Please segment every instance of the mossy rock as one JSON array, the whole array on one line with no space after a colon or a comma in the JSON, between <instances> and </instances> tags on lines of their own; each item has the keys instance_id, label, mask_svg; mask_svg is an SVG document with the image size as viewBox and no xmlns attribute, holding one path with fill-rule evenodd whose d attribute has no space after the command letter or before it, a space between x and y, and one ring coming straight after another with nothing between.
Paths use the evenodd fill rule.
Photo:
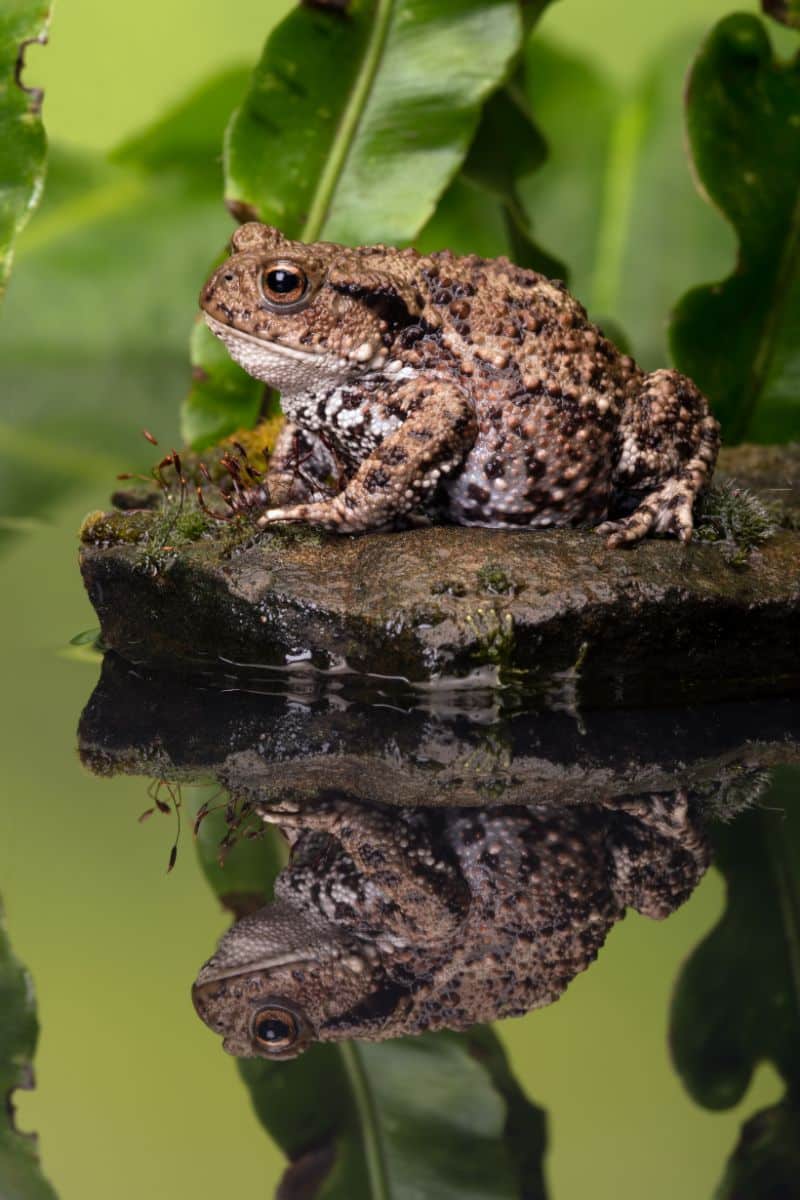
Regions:
<instances>
[{"instance_id":1,"label":"mossy rock","mask_svg":"<svg viewBox=\"0 0 800 1200\"><path fill-rule=\"evenodd\" d=\"M299 527L257 532L245 513L228 523L198 520L174 496L163 509L94 515L82 530L81 569L101 623L103 641L130 661L182 671L257 673L284 671L299 662L320 671L403 678L423 688L433 683L496 683L539 694L570 690L581 705L602 707L783 693L800 685L800 533L793 527L800 465L798 448L742 448L725 452L720 480L733 476L775 515L774 527L745 547L697 538L688 548L669 540L648 540L631 550L610 550L592 531L513 532L440 526L395 533L341 537Z\"/></svg>"}]
</instances>

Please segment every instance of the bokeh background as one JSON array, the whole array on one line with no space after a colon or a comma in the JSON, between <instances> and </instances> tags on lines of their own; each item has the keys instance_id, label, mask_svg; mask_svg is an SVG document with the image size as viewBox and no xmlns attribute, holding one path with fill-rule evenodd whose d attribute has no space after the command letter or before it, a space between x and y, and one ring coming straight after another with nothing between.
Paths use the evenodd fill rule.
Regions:
<instances>
[{"instance_id":1,"label":"bokeh background","mask_svg":"<svg viewBox=\"0 0 800 1200\"><path fill-rule=\"evenodd\" d=\"M68 645L72 636L95 624L76 570L76 531L85 512L105 504L112 474L143 455L137 430L154 420L162 437L175 437L195 291L230 225L225 210L204 206L162 230L163 258L142 274L136 220L121 204L114 180L98 211L84 213L84 224L104 220L101 237L59 244L59 210L46 204L23 238L0 326L3 429L14 452L12 480L17 516L2 544L4 798L0 813L0 879L13 945L36 979L42 1028L35 1093L18 1095L20 1125L40 1131L43 1165L63 1200L92 1200L96 1197L271 1195L283 1164L254 1118L234 1066L191 1012L189 985L226 923L184 840L175 872L164 874L173 828L163 817L140 826L135 819L148 804L144 781L98 781L81 770L75 751L75 725L97 675L97 663ZM708 1198L744 1117L779 1096L778 1080L764 1068L741 1108L716 1116L693 1105L670 1068L666 1040L669 994L679 963L720 912L723 888L713 870L683 910L662 926L632 914L613 933L595 968L574 983L559 1005L500 1028L522 1083L550 1115L549 1179L555 1200L580 1197ZM134 5L57 0L48 48L28 52L28 80L46 86L45 120L52 143L85 164L136 132L216 68L253 61L268 30L291 6L267 0L140 0ZM594 64L624 89L673 44L687 45L732 7L723 0L675 0L664 6L631 0L560 0L545 14L539 33ZM104 287L104 262L127 255L136 288ZM59 479L46 509L27 516L44 477ZM55 414L45 398L60 397Z\"/></svg>"}]
</instances>

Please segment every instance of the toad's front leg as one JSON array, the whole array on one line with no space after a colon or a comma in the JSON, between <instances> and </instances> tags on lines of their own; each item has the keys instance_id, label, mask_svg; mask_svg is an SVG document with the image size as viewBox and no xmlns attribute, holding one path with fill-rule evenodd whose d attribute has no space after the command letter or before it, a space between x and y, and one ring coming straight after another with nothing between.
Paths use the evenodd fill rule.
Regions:
<instances>
[{"instance_id":1,"label":"toad's front leg","mask_svg":"<svg viewBox=\"0 0 800 1200\"><path fill-rule=\"evenodd\" d=\"M400 387L394 398L406 412L404 422L371 452L342 491L332 499L268 510L259 520L260 526L281 522L305 521L339 533L348 533L384 528L421 506L432 497L442 477L458 467L474 443L477 433L477 421L472 400L458 384L435 377L421 377Z\"/></svg>"}]
</instances>

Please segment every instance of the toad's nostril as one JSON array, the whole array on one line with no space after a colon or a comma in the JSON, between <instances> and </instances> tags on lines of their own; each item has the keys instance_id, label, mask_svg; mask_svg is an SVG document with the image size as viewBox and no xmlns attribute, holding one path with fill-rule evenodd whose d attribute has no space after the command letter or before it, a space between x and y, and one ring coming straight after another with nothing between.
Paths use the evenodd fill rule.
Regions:
<instances>
[{"instance_id":1,"label":"toad's nostril","mask_svg":"<svg viewBox=\"0 0 800 1200\"><path fill-rule=\"evenodd\" d=\"M232 282L235 278L234 274L230 273L226 273L223 278L227 282Z\"/></svg>"}]
</instances>

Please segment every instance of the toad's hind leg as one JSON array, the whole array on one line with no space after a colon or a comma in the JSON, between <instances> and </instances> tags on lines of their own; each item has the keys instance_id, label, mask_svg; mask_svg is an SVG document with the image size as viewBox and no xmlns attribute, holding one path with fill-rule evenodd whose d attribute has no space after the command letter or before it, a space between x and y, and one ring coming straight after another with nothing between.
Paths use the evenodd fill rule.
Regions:
<instances>
[{"instance_id":1,"label":"toad's hind leg","mask_svg":"<svg viewBox=\"0 0 800 1200\"><path fill-rule=\"evenodd\" d=\"M596 530L613 547L637 542L649 533L672 534L684 542L690 541L693 528L693 506L698 495L707 487L712 475L720 443L718 422L710 415L707 400L691 381L674 370L660 370L646 376L637 392L629 398L619 427L617 461L613 478L615 492L623 501L631 498L639 503L628 517L602 523Z\"/></svg>"}]
</instances>

